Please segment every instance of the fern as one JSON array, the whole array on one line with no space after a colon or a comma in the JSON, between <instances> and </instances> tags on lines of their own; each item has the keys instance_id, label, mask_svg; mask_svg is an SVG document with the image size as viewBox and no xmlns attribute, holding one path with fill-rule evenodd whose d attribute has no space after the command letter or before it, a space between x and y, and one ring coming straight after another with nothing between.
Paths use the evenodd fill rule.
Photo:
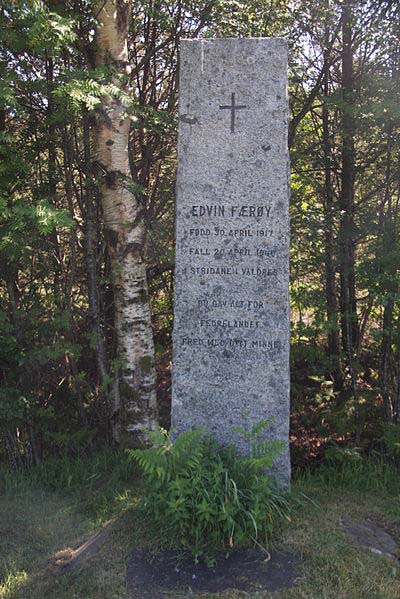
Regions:
<instances>
[{"instance_id":1,"label":"fern","mask_svg":"<svg viewBox=\"0 0 400 599\"><path fill-rule=\"evenodd\" d=\"M232 447L220 447L213 438L205 434L204 428L184 432L173 441L169 433L162 429L148 434L154 445L151 449L136 449L129 452L142 469L145 491L141 507L154 533L163 545L186 548L191 550L196 560L202 557L211 562L217 549L229 549L235 546L252 542L268 542L276 525L287 513L288 505L282 496L273 491L267 470L281 450L282 443L268 442L261 438L269 422L264 421L255 426L249 433L240 429L236 431L245 435L249 442L250 452L249 456L242 456Z\"/></svg>"}]
</instances>

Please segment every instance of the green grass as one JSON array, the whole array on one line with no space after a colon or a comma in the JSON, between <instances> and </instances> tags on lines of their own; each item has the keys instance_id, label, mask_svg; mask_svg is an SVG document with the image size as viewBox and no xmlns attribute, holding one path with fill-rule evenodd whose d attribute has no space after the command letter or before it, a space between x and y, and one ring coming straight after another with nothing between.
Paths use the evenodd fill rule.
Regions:
<instances>
[{"instance_id":1,"label":"green grass","mask_svg":"<svg viewBox=\"0 0 400 599\"><path fill-rule=\"evenodd\" d=\"M145 523L139 521L135 508L141 489L134 468L121 453L108 451L99 454L90 460L54 462L33 471L28 475L0 475L0 597L6 599L121 599L125 597L126 564L131 548L145 539ZM341 529L340 516L347 514L356 519L368 518L390 530L395 539L400 543L400 479L398 471L390 465L371 461L338 466L327 466L312 473L304 474L293 483L293 509L291 522L286 525L275 542L275 548L302 554L304 561L299 585L293 589L279 592L247 595L228 591L222 595L204 595L202 599L241 599L248 596L254 599L400 599L400 568L389 560L352 545ZM64 575L54 574L50 567L57 553L77 546L111 520L112 533L104 546L76 572Z\"/></svg>"},{"instance_id":2,"label":"green grass","mask_svg":"<svg viewBox=\"0 0 400 599\"><path fill-rule=\"evenodd\" d=\"M134 507L138 496L137 474L124 453L104 451L87 460L57 460L33 469L29 474L21 473L16 476L4 472L0 477L0 590L0 598L46 599L83 598L121 598L125 596L125 573L127 556L138 529L135 525ZM70 548L75 549L111 521L112 533L97 557L88 560L80 572L63 575L55 575L50 568L59 552L67 552Z\"/></svg>"}]
</instances>

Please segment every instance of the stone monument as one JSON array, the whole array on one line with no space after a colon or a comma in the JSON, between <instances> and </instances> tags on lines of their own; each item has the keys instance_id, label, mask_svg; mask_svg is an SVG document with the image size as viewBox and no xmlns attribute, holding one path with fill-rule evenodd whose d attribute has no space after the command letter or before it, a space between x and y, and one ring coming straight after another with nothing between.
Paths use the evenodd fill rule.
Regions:
<instances>
[{"instance_id":1,"label":"stone monument","mask_svg":"<svg viewBox=\"0 0 400 599\"><path fill-rule=\"evenodd\" d=\"M275 38L185 40L181 43L177 202L175 294L173 345L173 376L172 427L177 431L204 426L224 443L240 444L233 427L251 425L267 418L272 419L267 434L269 438L284 440L286 448L275 463L276 477L286 485L290 479L290 464L288 444L289 420L289 221L288 209L289 187L287 68L287 48L284 40Z\"/></svg>"}]
</instances>

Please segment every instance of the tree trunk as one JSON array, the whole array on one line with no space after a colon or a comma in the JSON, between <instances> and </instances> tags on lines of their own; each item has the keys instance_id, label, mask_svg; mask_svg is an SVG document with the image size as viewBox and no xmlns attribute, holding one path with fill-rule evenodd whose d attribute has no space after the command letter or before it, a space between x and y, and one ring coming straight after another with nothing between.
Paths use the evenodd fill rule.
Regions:
<instances>
[{"instance_id":1,"label":"tree trunk","mask_svg":"<svg viewBox=\"0 0 400 599\"><path fill-rule=\"evenodd\" d=\"M101 171L101 196L107 247L109 252L114 296L115 321L120 379L121 415L121 442L133 446L142 445L145 441L144 431L156 427L156 383L154 357L154 346L146 275L144 210L132 191L132 183L129 166L128 146L130 121L120 97L104 98L102 109L98 111L96 134L96 145L97 157ZM127 41L131 10L131 0L103 0L99 5L98 21L99 25L96 34L96 66L106 66L112 74L112 84L127 93L126 82L129 73Z\"/></svg>"},{"instance_id":2,"label":"tree trunk","mask_svg":"<svg viewBox=\"0 0 400 599\"><path fill-rule=\"evenodd\" d=\"M342 11L342 28L343 38L342 61L342 98L343 102L342 115L342 153L341 192L340 201L341 219L339 239L340 245L340 301L342 338L343 346L348 358L358 345L358 325L355 278L355 257L354 188L355 166L354 137L354 84L353 61L352 26L352 0L345 0Z\"/></svg>"},{"instance_id":3,"label":"tree trunk","mask_svg":"<svg viewBox=\"0 0 400 599\"><path fill-rule=\"evenodd\" d=\"M380 275L383 276L383 282L385 294L382 328L382 339L379 372L380 383L384 405L385 420L391 423L394 419L394 395L390 386L391 379L396 377L391 374L391 367L394 366L392 349L393 335L393 316L395 305L395 299L398 295L397 270L397 260L390 259L396 246L396 223L398 219L396 204L393 207L391 182L392 174L392 147L393 129L390 125L387 132L387 145L385 198L382 209L382 217L379 224L382 231L382 253L380 257L383 262Z\"/></svg>"},{"instance_id":4,"label":"tree trunk","mask_svg":"<svg viewBox=\"0 0 400 599\"><path fill-rule=\"evenodd\" d=\"M354 80L353 57L353 0L345 0L342 9L342 96L342 160L340 205L341 219L339 235L340 273L340 302L342 341L347 360L354 400L355 440L358 446L360 439L360 418L356 355L358 346L359 330L357 311L355 271L355 217L354 194L355 171L354 126Z\"/></svg>"},{"instance_id":5,"label":"tree trunk","mask_svg":"<svg viewBox=\"0 0 400 599\"><path fill-rule=\"evenodd\" d=\"M392 324L394 303L393 299L389 298L384 308L382 328L382 339L379 374L381 388L384 405L384 414L386 422L392 422L394 417L393 407L391 399L390 384L390 366L392 355Z\"/></svg>"},{"instance_id":6,"label":"tree trunk","mask_svg":"<svg viewBox=\"0 0 400 599\"><path fill-rule=\"evenodd\" d=\"M119 393L114 393L110 385L111 380L109 369L109 363L106 344L103 331L100 308L98 281L97 254L96 246L97 242L94 199L93 195L93 176L90 149L90 138L89 117L86 107L83 111L83 139L86 207L85 220L85 250L88 290L89 308L91 324L91 332L95 351L100 388L99 396L105 399L104 403L106 407L105 413L98 403L97 411L101 421L106 423L107 433L111 424L112 437L115 444L119 444ZM112 405L110 406L110 396Z\"/></svg>"},{"instance_id":7,"label":"tree trunk","mask_svg":"<svg viewBox=\"0 0 400 599\"><path fill-rule=\"evenodd\" d=\"M48 161L47 165L48 171L48 198L51 205L55 207L57 206L56 198L57 194L57 160L56 137L56 127L54 119L55 107L53 94L54 88L54 64L53 57L46 52L46 70L47 92L47 102L48 138L47 142L48 150ZM62 285L63 275L62 271L63 259L61 246L59 237L55 227L48 236L53 249L54 275L53 281L55 302L59 309L63 309L63 292Z\"/></svg>"},{"instance_id":8,"label":"tree trunk","mask_svg":"<svg viewBox=\"0 0 400 599\"><path fill-rule=\"evenodd\" d=\"M393 419L395 423L400 423L400 314L397 320L397 329L396 333L397 341L396 360L397 362L396 393L394 403L394 414Z\"/></svg>"},{"instance_id":9,"label":"tree trunk","mask_svg":"<svg viewBox=\"0 0 400 599\"><path fill-rule=\"evenodd\" d=\"M335 278L334 243L333 227L334 223L334 192L332 178L332 149L328 107L325 99L322 108L323 138L324 168L324 200L325 240L325 286L326 310L328 326L327 339L327 353L331 361L332 376L334 383L335 390L339 390L343 383L340 361L340 342L339 337L337 296ZM329 85L330 53L329 48L329 30L326 26L324 60L323 94L326 100L330 94Z\"/></svg>"}]
</instances>

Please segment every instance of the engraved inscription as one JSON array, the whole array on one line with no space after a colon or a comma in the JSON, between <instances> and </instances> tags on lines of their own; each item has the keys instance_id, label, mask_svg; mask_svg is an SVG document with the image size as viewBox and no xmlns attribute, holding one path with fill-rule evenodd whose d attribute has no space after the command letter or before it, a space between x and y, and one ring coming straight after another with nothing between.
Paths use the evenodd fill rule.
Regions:
<instances>
[{"instance_id":1,"label":"engraved inscription","mask_svg":"<svg viewBox=\"0 0 400 599\"><path fill-rule=\"evenodd\" d=\"M236 267L216 267L211 266L207 267L190 267L190 273L194 275L231 275L254 276L277 276L277 268L244 267L240 268Z\"/></svg>"},{"instance_id":2,"label":"engraved inscription","mask_svg":"<svg viewBox=\"0 0 400 599\"><path fill-rule=\"evenodd\" d=\"M268 339L264 338L260 339L232 338L226 338L192 337L183 336L181 339L181 346L192 346L206 348L233 348L241 350L242 349L250 350L251 349L256 350L279 351L282 345L280 339Z\"/></svg>"},{"instance_id":3,"label":"engraved inscription","mask_svg":"<svg viewBox=\"0 0 400 599\"><path fill-rule=\"evenodd\" d=\"M262 204L228 203L223 201L219 203L192 204L187 215L192 224L197 220L214 222L212 227L191 227L184 232L191 240L188 252L191 259L191 264L185 273L189 276L198 279L200 283L206 278L211 281L220 279L245 281L250 278L261 281L267 289L272 289L280 274L277 259L279 248L275 243L275 232L273 227L265 227L265 223L274 224L274 206L269 203ZM268 327L265 322L258 319L256 315L265 317L266 302L261 297L247 300L228 300L201 298L196 299L198 307L204 315L197 320L198 331L223 331L227 334L234 333L239 329L249 332L264 329L268 335ZM247 352L253 347L262 352L270 347L259 340L255 345L248 344L246 339L242 339L240 343L233 344L237 351ZM237 228L215 224L221 219L231 223L237 221L245 221L245 225ZM199 347L206 349L216 345L199 343ZM225 312L227 308L231 314L231 318L227 318ZM280 346L274 345L275 352L279 352Z\"/></svg>"},{"instance_id":4,"label":"engraved inscription","mask_svg":"<svg viewBox=\"0 0 400 599\"><path fill-rule=\"evenodd\" d=\"M208 308L210 307L215 308L242 308L250 310L251 309L260 309L264 307L264 301L258 300L214 300L210 301L207 299L198 299L198 306Z\"/></svg>"},{"instance_id":5,"label":"engraved inscription","mask_svg":"<svg viewBox=\"0 0 400 599\"><path fill-rule=\"evenodd\" d=\"M286 50L283 39L209 39L183 41L181 49L180 107L177 194L176 263L174 284L175 294L173 342L172 426L177 431L204 426L225 444L233 443L245 453L248 446L233 433L234 427L243 426L243 410L249 415L249 427L262 420L272 418L275 424L266 434L287 444L278 467L288 479L289 331L288 257L289 251L288 184Z\"/></svg>"},{"instance_id":6,"label":"engraved inscription","mask_svg":"<svg viewBox=\"0 0 400 599\"><path fill-rule=\"evenodd\" d=\"M271 206L262 206L248 205L236 206L232 205L228 206L222 205L192 205L191 210L191 216L196 217L200 217L204 216L211 217L223 217L227 216L234 217L254 217L259 218L266 217L270 217L271 210Z\"/></svg>"},{"instance_id":7,"label":"engraved inscription","mask_svg":"<svg viewBox=\"0 0 400 599\"><path fill-rule=\"evenodd\" d=\"M244 238L259 237L264 238L273 237L273 229L268 229L262 228L253 230L248 227L239 229L230 229L215 227L213 230L208 228L189 228L189 235L192 237L209 237L214 236L240 238Z\"/></svg>"},{"instance_id":8,"label":"engraved inscription","mask_svg":"<svg viewBox=\"0 0 400 599\"><path fill-rule=\"evenodd\" d=\"M219 108L223 110L227 109L231 111L231 133L234 134L235 132L235 127L236 111L239 110L245 109L248 107L245 105L237 105L235 99L235 94L233 91L231 94L231 105L223 105L219 107Z\"/></svg>"}]
</instances>

